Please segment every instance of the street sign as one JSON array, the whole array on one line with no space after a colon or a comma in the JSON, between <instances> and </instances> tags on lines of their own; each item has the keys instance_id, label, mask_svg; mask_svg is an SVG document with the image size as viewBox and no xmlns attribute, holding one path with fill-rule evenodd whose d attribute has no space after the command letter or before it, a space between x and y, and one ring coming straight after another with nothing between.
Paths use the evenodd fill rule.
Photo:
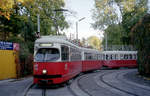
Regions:
<instances>
[{"instance_id":1,"label":"street sign","mask_svg":"<svg viewBox=\"0 0 150 96\"><path fill-rule=\"evenodd\" d=\"M13 50L13 43L11 42L6 42L0 41L0 50Z\"/></svg>"},{"instance_id":2,"label":"street sign","mask_svg":"<svg viewBox=\"0 0 150 96\"><path fill-rule=\"evenodd\" d=\"M20 50L20 47L18 43L13 43L13 50L18 51Z\"/></svg>"}]
</instances>

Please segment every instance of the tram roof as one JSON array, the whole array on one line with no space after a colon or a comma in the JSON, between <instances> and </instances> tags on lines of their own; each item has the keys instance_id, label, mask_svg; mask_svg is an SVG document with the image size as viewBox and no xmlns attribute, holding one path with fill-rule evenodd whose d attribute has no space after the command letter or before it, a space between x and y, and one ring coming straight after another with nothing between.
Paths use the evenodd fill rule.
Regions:
<instances>
[{"instance_id":1,"label":"tram roof","mask_svg":"<svg viewBox=\"0 0 150 96\"><path fill-rule=\"evenodd\" d=\"M96 53L101 52L95 49L92 49L88 48L80 47L72 43L68 40L66 36L41 36L40 38L35 41L35 43L50 43L48 42L53 43L58 43L72 46L80 49L85 52L94 52Z\"/></svg>"},{"instance_id":2,"label":"tram roof","mask_svg":"<svg viewBox=\"0 0 150 96\"><path fill-rule=\"evenodd\" d=\"M48 42L53 43L58 43L68 45L75 47L81 48L80 47L72 43L68 40L66 36L40 36L42 37L38 39L34 42L37 43L50 43Z\"/></svg>"},{"instance_id":3,"label":"tram roof","mask_svg":"<svg viewBox=\"0 0 150 96\"><path fill-rule=\"evenodd\" d=\"M137 53L137 51L103 51L103 53L110 54L126 54L126 53L130 54Z\"/></svg>"},{"instance_id":4,"label":"tram roof","mask_svg":"<svg viewBox=\"0 0 150 96\"><path fill-rule=\"evenodd\" d=\"M94 53L92 52L96 53L100 53L101 52L95 49L86 48L82 48L82 51L86 52L90 52Z\"/></svg>"}]
</instances>

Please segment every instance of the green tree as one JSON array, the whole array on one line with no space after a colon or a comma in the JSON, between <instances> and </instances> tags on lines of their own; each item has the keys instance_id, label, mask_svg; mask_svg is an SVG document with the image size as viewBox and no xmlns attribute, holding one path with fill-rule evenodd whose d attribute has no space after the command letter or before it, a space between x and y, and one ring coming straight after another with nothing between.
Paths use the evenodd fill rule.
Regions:
<instances>
[{"instance_id":1,"label":"green tree","mask_svg":"<svg viewBox=\"0 0 150 96\"><path fill-rule=\"evenodd\" d=\"M95 0L95 9L93 11L93 19L95 22L91 25L96 29L104 30L107 26L108 26L110 25L118 22L118 18L117 14L115 10L116 10L113 5L114 5L114 1L113 3L112 0Z\"/></svg>"},{"instance_id":2,"label":"green tree","mask_svg":"<svg viewBox=\"0 0 150 96\"><path fill-rule=\"evenodd\" d=\"M132 27L131 33L131 37L133 45L135 45L137 47L138 53L138 59L137 57L138 61L137 59L138 63L137 61L138 65L138 70L141 75L144 75L149 76L150 74L150 50L149 51L150 47L150 14L146 14L145 16L138 21L134 27Z\"/></svg>"},{"instance_id":3,"label":"green tree","mask_svg":"<svg viewBox=\"0 0 150 96\"><path fill-rule=\"evenodd\" d=\"M58 9L62 9L64 6L65 5L64 0L0 0L0 40L7 41L15 42L20 44L20 55L19 53L21 63L20 64L24 66L26 66L30 63L31 66L32 62L28 62L29 61L33 61L31 60L33 59L28 56L32 56L34 47L33 49L35 38L35 32L37 32L37 14L40 14L41 19L40 17L41 23L40 21L41 31L41 35L51 35L56 34L56 30L52 30L52 27L55 26L61 30L68 27L68 23L66 21L62 11L56 12L53 10ZM29 69L26 70L26 69L22 71L25 72ZM28 67L32 68L32 66L27 67L30 68Z\"/></svg>"},{"instance_id":4,"label":"green tree","mask_svg":"<svg viewBox=\"0 0 150 96\"><path fill-rule=\"evenodd\" d=\"M15 36L17 37L20 36L26 41L32 41L32 43L35 39L34 35L37 30L37 14L40 14L41 20L40 24L41 28L41 35L52 35L56 34L57 28L58 28L61 30L65 29L63 28L68 28L69 26L65 19L65 16L64 16L62 11L56 12L55 9L59 9L63 8L65 4L63 0L24 0L1 0L3 1L1 5L0 3L0 21L1 19L0 25L1 29L0 32L1 37L4 37L3 40L7 40L7 38ZM1 13L5 13L5 11L8 12L6 11L10 12L9 16L6 15L6 16ZM11 7L5 8L4 5L6 5ZM51 27L56 27L55 30L53 30L54 28ZM8 21L7 22L7 23L4 22ZM6 4L7 3L9 4Z\"/></svg>"},{"instance_id":5,"label":"green tree","mask_svg":"<svg viewBox=\"0 0 150 96\"><path fill-rule=\"evenodd\" d=\"M147 5L146 7L147 3L147 0L139 0L139 2L134 5L136 6L133 6L132 10L128 11L130 10L123 12L125 13L121 16L123 17L122 20L122 25L125 31L123 31L122 36L122 40L124 44L131 44L131 41L130 32L133 26L147 13Z\"/></svg>"},{"instance_id":6,"label":"green tree","mask_svg":"<svg viewBox=\"0 0 150 96\"><path fill-rule=\"evenodd\" d=\"M87 39L87 40L90 46L91 46L96 49L100 50L101 46L101 41L98 37L94 36L92 36Z\"/></svg>"},{"instance_id":7,"label":"green tree","mask_svg":"<svg viewBox=\"0 0 150 96\"><path fill-rule=\"evenodd\" d=\"M106 44L111 45L122 45L122 39L121 41L122 37L122 34L121 34L124 30L122 26L118 24L112 24L114 25L110 25L105 31L105 35L107 35L107 40L108 43ZM104 46L105 44L105 40L106 38L104 38L103 43Z\"/></svg>"},{"instance_id":8,"label":"green tree","mask_svg":"<svg viewBox=\"0 0 150 96\"><path fill-rule=\"evenodd\" d=\"M121 34L121 39L119 38L117 39L122 40L120 41L124 43L122 44L130 44L130 31L133 26L137 23L140 18L146 14L147 10L147 0L95 0L96 3L95 4L96 11L92 14L94 14L93 18L95 21L95 23L93 25L94 28L101 30L105 30L108 34L108 37L112 37L113 40L113 36L109 36L110 35L116 34L115 30L114 32L114 27L110 27L116 24L118 24L120 32L116 32L119 34L117 35ZM119 14L117 14L116 8L120 10L120 14ZM107 8L108 5L111 8ZM112 7L115 6L117 7ZM119 15L120 15L120 17L118 16Z\"/></svg>"},{"instance_id":9,"label":"green tree","mask_svg":"<svg viewBox=\"0 0 150 96\"><path fill-rule=\"evenodd\" d=\"M41 28L40 32L41 30L41 35L56 35L56 32L59 27L59 30L63 30L64 28L68 28L69 26L65 19L65 16L63 15L63 11L54 11L57 9L61 9L63 8L65 4L63 0L35 0L35 2L31 5L32 4L27 5L29 4L24 5L26 6L26 10L28 10L27 16L28 15L30 15L33 21L34 22L38 22L37 21L37 14L40 14L40 24ZM36 24L35 28L36 26L37 28L37 24L35 23ZM55 29L55 30L52 29L56 28Z\"/></svg>"}]
</instances>

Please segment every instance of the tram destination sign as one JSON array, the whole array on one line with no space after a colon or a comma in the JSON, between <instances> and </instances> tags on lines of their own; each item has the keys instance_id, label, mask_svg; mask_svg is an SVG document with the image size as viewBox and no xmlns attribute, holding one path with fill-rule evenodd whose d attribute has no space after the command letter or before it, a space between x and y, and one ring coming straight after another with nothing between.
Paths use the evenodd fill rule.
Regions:
<instances>
[{"instance_id":1,"label":"tram destination sign","mask_svg":"<svg viewBox=\"0 0 150 96\"><path fill-rule=\"evenodd\" d=\"M12 42L8 42L0 41L0 50L13 50L13 43Z\"/></svg>"}]
</instances>

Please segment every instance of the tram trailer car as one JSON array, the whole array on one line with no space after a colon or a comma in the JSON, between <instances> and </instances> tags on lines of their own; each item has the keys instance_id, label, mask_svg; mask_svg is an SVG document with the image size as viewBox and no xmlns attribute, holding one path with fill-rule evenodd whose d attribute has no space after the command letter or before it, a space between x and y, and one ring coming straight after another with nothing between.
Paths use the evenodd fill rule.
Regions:
<instances>
[{"instance_id":1,"label":"tram trailer car","mask_svg":"<svg viewBox=\"0 0 150 96\"><path fill-rule=\"evenodd\" d=\"M101 60L102 54L101 55L100 51L94 49L82 48L82 72L90 71L94 70L99 69L101 68L103 64L102 59Z\"/></svg>"},{"instance_id":2,"label":"tram trailer car","mask_svg":"<svg viewBox=\"0 0 150 96\"><path fill-rule=\"evenodd\" d=\"M42 36L42 37L38 39L35 41L34 52L34 63L33 68L34 84L57 84L62 83L74 77L79 74L82 70L81 52L81 49L77 46L73 44L66 40L66 38L61 36Z\"/></svg>"},{"instance_id":3,"label":"tram trailer car","mask_svg":"<svg viewBox=\"0 0 150 96\"><path fill-rule=\"evenodd\" d=\"M137 67L137 51L104 51L102 52L103 56L103 66L110 68L114 68L125 67Z\"/></svg>"}]
</instances>

